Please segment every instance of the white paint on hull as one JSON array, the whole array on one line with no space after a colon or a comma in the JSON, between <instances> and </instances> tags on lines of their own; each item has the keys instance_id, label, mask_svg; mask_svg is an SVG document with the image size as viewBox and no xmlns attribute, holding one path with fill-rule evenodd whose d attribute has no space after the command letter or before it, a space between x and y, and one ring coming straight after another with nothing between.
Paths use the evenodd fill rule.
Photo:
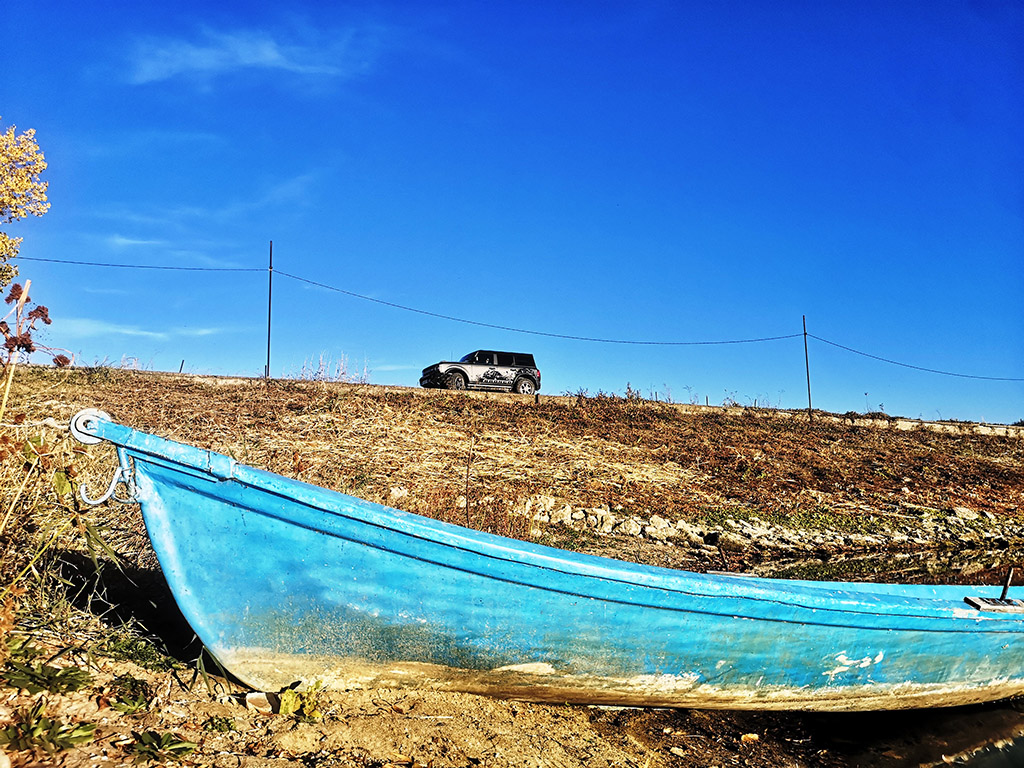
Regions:
<instances>
[{"instance_id":1,"label":"white paint on hull","mask_svg":"<svg viewBox=\"0 0 1024 768\"><path fill-rule=\"evenodd\" d=\"M237 651L219 660L241 680L257 689L275 691L299 682L319 681L326 688L340 690L371 688L420 688L457 691L540 702L717 709L827 711L875 711L969 705L1024 695L1024 677L996 679L983 683L825 685L818 687L745 686L721 686L703 681L697 673L646 675L623 678L560 674L548 663L515 665L488 670L469 670L415 662L380 664L317 656L277 654L255 650ZM865 658L871 663L877 663L878 656Z\"/></svg>"}]
</instances>

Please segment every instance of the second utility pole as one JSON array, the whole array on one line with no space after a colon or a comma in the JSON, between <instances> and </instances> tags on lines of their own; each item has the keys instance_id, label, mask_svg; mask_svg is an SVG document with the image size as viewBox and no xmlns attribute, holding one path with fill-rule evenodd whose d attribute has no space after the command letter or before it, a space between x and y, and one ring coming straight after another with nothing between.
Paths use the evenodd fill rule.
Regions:
<instances>
[{"instance_id":1,"label":"second utility pole","mask_svg":"<svg viewBox=\"0 0 1024 768\"><path fill-rule=\"evenodd\" d=\"M811 382L809 368L809 359L806 324L806 315L803 316L803 332L805 352L805 362L807 381L808 403L808 409L809 423L813 423L813 411L811 401Z\"/></svg>"},{"instance_id":2,"label":"second utility pole","mask_svg":"<svg viewBox=\"0 0 1024 768\"><path fill-rule=\"evenodd\" d=\"M268 280L268 307L267 330L267 355L265 371L265 378L269 381L270 373L271 347L271 321L272 299L273 261L273 244L270 240L269 251Z\"/></svg>"}]
</instances>

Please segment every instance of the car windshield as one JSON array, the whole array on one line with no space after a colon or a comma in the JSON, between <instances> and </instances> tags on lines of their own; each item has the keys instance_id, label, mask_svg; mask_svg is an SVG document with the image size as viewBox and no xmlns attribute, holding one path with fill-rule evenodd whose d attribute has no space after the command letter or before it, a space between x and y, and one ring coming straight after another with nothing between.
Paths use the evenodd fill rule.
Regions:
<instances>
[{"instance_id":1,"label":"car windshield","mask_svg":"<svg viewBox=\"0 0 1024 768\"><path fill-rule=\"evenodd\" d=\"M463 363L470 363L474 362L474 357L475 359L476 352L472 352L463 356L459 361Z\"/></svg>"}]
</instances>

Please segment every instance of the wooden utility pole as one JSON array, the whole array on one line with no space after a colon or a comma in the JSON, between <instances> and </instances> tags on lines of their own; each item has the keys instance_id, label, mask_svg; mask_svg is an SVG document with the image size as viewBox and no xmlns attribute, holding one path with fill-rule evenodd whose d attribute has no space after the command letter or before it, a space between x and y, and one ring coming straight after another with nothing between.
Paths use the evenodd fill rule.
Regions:
<instances>
[{"instance_id":1,"label":"wooden utility pole","mask_svg":"<svg viewBox=\"0 0 1024 768\"><path fill-rule=\"evenodd\" d=\"M807 382L808 404L808 410L809 422L813 424L813 411L811 399L811 383L809 367L809 359L807 335L806 322L806 315L803 316L803 331L805 354L805 363Z\"/></svg>"},{"instance_id":2,"label":"wooden utility pole","mask_svg":"<svg viewBox=\"0 0 1024 768\"><path fill-rule=\"evenodd\" d=\"M271 327L273 264L273 242L270 240L269 249L268 282L268 307L267 330L267 354L265 372L265 378L269 381L270 375L271 347Z\"/></svg>"}]
</instances>

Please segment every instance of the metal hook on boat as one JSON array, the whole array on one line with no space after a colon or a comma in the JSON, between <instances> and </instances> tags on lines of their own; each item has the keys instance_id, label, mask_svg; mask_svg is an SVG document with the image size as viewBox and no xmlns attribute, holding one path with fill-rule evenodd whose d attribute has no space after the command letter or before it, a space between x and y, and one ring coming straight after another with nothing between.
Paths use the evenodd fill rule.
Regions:
<instances>
[{"instance_id":1,"label":"metal hook on boat","mask_svg":"<svg viewBox=\"0 0 1024 768\"><path fill-rule=\"evenodd\" d=\"M95 499L88 496L84 483L79 489L81 499L87 504L93 506L98 505L112 498L119 502L128 504L136 502L136 489L131 464L126 451L122 447L117 447L118 466L105 493ZM94 445L103 441L94 431L95 420L110 420L110 416L104 412L96 409L85 409L76 414L71 420L69 427L72 434L77 440L86 445ZM116 492L119 483L124 484L128 492L127 497L121 497Z\"/></svg>"},{"instance_id":2,"label":"metal hook on boat","mask_svg":"<svg viewBox=\"0 0 1024 768\"><path fill-rule=\"evenodd\" d=\"M92 506L98 505L112 498L120 503L133 503L135 499L135 492L134 481L130 467L119 465L106 491L99 497L95 499L89 497L84 484L80 486L80 496L83 502ZM123 482L128 490L128 498L123 498L116 493L117 485Z\"/></svg>"},{"instance_id":3,"label":"metal hook on boat","mask_svg":"<svg viewBox=\"0 0 1024 768\"><path fill-rule=\"evenodd\" d=\"M118 466L105 493L95 499L89 498L84 483L79 489L81 498L87 505L96 506L112 498L120 503L129 504L137 501L136 490L133 471L126 452L121 448L117 449L119 461ZM119 496L116 492L119 483L123 483L128 492L126 497Z\"/></svg>"}]
</instances>

